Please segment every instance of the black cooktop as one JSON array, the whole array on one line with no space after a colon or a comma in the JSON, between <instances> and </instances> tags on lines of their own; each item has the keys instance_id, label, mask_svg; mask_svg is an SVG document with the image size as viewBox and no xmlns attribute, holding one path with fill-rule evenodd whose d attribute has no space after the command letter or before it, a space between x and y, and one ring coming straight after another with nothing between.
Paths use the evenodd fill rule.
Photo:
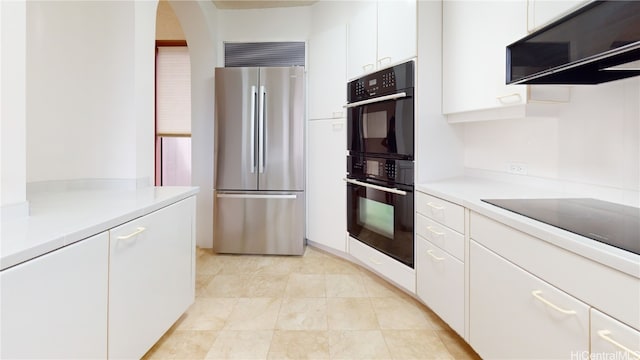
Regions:
<instances>
[{"instance_id":1,"label":"black cooktop","mask_svg":"<svg viewBox=\"0 0 640 360\"><path fill-rule=\"evenodd\" d=\"M545 223L595 240L640 255L640 208L627 206L590 198L563 198L559 199L483 199L482 201L519 214Z\"/></svg>"}]
</instances>

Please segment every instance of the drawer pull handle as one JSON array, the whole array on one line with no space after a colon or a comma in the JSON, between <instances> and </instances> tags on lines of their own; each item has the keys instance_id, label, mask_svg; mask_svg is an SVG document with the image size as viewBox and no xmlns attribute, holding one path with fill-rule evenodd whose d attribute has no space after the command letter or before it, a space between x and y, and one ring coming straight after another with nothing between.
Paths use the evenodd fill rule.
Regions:
<instances>
[{"instance_id":1,"label":"drawer pull handle","mask_svg":"<svg viewBox=\"0 0 640 360\"><path fill-rule=\"evenodd\" d=\"M612 344L622 350L625 351L631 355L638 359L640 359L640 353L632 350L621 344L615 340L610 337L611 331L607 330L601 330L597 331L599 337Z\"/></svg>"},{"instance_id":2,"label":"drawer pull handle","mask_svg":"<svg viewBox=\"0 0 640 360\"><path fill-rule=\"evenodd\" d=\"M433 250L428 250L427 253L428 254L434 259L438 261L442 261L446 259L442 257L439 257L433 254Z\"/></svg>"},{"instance_id":3,"label":"drawer pull handle","mask_svg":"<svg viewBox=\"0 0 640 360\"><path fill-rule=\"evenodd\" d=\"M444 210L445 208L436 204L435 204L432 202L428 202L427 205L434 209L439 210Z\"/></svg>"},{"instance_id":4,"label":"drawer pull handle","mask_svg":"<svg viewBox=\"0 0 640 360\"><path fill-rule=\"evenodd\" d=\"M138 227L135 231L127 235L119 236L116 238L119 240L125 240L133 237L145 231L147 229L144 227Z\"/></svg>"},{"instance_id":5,"label":"drawer pull handle","mask_svg":"<svg viewBox=\"0 0 640 360\"><path fill-rule=\"evenodd\" d=\"M427 229L433 234L438 236L442 236L446 234L442 232L435 231L432 226L428 226Z\"/></svg>"},{"instance_id":6,"label":"drawer pull handle","mask_svg":"<svg viewBox=\"0 0 640 360\"><path fill-rule=\"evenodd\" d=\"M563 309L552 303L546 299L541 296L542 292L541 290L535 290L530 293L534 296L534 297L548 306L556 310L557 311L567 315L576 314L576 311Z\"/></svg>"},{"instance_id":7,"label":"drawer pull handle","mask_svg":"<svg viewBox=\"0 0 640 360\"><path fill-rule=\"evenodd\" d=\"M370 262L371 262L377 265L382 265L382 262L381 262L377 260L372 257L369 257Z\"/></svg>"},{"instance_id":8,"label":"drawer pull handle","mask_svg":"<svg viewBox=\"0 0 640 360\"><path fill-rule=\"evenodd\" d=\"M522 102L522 96L518 93L515 93L511 94L502 96L498 96L497 99L499 102L505 105L514 104Z\"/></svg>"}]
</instances>

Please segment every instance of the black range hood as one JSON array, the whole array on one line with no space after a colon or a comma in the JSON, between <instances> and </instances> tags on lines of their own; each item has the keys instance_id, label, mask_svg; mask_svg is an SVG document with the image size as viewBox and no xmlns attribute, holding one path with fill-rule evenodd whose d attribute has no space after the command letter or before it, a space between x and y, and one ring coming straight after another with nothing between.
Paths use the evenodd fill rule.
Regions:
<instances>
[{"instance_id":1,"label":"black range hood","mask_svg":"<svg viewBox=\"0 0 640 360\"><path fill-rule=\"evenodd\" d=\"M506 84L596 84L640 75L640 0L624 1L612 1L594 1L534 32L507 47L506 52L507 57Z\"/></svg>"}]
</instances>

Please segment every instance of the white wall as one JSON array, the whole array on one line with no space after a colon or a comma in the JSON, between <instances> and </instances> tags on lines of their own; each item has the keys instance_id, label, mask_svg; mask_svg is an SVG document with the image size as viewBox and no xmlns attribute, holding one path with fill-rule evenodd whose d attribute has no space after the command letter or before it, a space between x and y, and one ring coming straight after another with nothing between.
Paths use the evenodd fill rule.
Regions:
<instances>
[{"instance_id":1,"label":"white wall","mask_svg":"<svg viewBox=\"0 0 640 360\"><path fill-rule=\"evenodd\" d=\"M135 132L136 136L135 140L136 144L135 171L134 177L138 180L139 185L153 185L155 173L155 130L155 52L157 0L149 0L147 1L134 1L135 7L134 29L135 33L134 46L134 70L135 78L134 97L135 101L134 106L135 110L134 119L136 126Z\"/></svg>"},{"instance_id":2,"label":"white wall","mask_svg":"<svg viewBox=\"0 0 640 360\"><path fill-rule=\"evenodd\" d=\"M520 162L528 165L528 175L558 180L640 192L640 77L591 86L572 86L571 103L562 105L557 119L544 120L536 119L489 121L459 125L464 133L465 167L494 171L505 172L507 162Z\"/></svg>"},{"instance_id":3,"label":"white wall","mask_svg":"<svg viewBox=\"0 0 640 360\"><path fill-rule=\"evenodd\" d=\"M29 1L27 8L27 182L55 180L115 178L122 179L143 179L149 182L153 175L153 102L155 18L155 2L105 1Z\"/></svg>"},{"instance_id":4,"label":"white wall","mask_svg":"<svg viewBox=\"0 0 640 360\"><path fill-rule=\"evenodd\" d=\"M210 249L213 245L213 180L214 172L213 165L214 143L214 87L213 70L216 65L216 47L212 45L217 42L216 25L218 18L218 11L210 1L169 1L183 29L189 48L191 58L192 110L192 185L201 187L197 197L197 208L196 233L198 246Z\"/></svg>"},{"instance_id":5,"label":"white wall","mask_svg":"<svg viewBox=\"0 0 640 360\"><path fill-rule=\"evenodd\" d=\"M219 23L217 28L218 32L218 65L222 67L224 54L223 47L223 41L246 42L277 41L306 41L309 36L311 24L311 6L298 7L274 8L239 10L218 10Z\"/></svg>"},{"instance_id":6,"label":"white wall","mask_svg":"<svg viewBox=\"0 0 640 360\"><path fill-rule=\"evenodd\" d=\"M25 154L26 132L25 120L26 116L25 99L26 93L25 86L25 77L26 39L25 35L26 19L26 6L25 1L1 1L0 6L0 127L1 145L0 149L1 179L0 205L3 209L3 217L9 206L20 206L26 214L26 158Z\"/></svg>"},{"instance_id":7,"label":"white wall","mask_svg":"<svg viewBox=\"0 0 640 360\"><path fill-rule=\"evenodd\" d=\"M416 99L415 103L416 111L416 140L416 182L421 183L448 177L457 176L463 174L463 145L458 129L449 125L442 112L442 4L438 1L422 1L417 2L418 22L418 46Z\"/></svg>"}]
</instances>

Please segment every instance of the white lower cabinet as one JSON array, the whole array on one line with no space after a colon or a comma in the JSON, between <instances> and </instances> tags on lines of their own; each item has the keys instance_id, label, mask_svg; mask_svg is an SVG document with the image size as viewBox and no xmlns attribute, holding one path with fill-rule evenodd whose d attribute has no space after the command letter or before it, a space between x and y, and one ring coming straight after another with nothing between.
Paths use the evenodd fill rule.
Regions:
<instances>
[{"instance_id":1,"label":"white lower cabinet","mask_svg":"<svg viewBox=\"0 0 640 360\"><path fill-rule=\"evenodd\" d=\"M195 205L195 198L189 198L110 230L109 304L109 357L117 359L130 359L142 357L148 350L190 305L194 299L194 276L193 257L195 249L193 233L193 217Z\"/></svg>"},{"instance_id":2,"label":"white lower cabinet","mask_svg":"<svg viewBox=\"0 0 640 360\"><path fill-rule=\"evenodd\" d=\"M640 359L640 331L632 328L594 309L591 309L591 358L596 359ZM588 359L582 353L580 359Z\"/></svg>"},{"instance_id":3,"label":"white lower cabinet","mask_svg":"<svg viewBox=\"0 0 640 360\"><path fill-rule=\"evenodd\" d=\"M308 138L307 187L306 191L307 199L307 239L317 244L342 252L346 252L346 233L347 229L346 220L346 184L343 180L346 170L346 119L327 119L308 121Z\"/></svg>"},{"instance_id":4,"label":"white lower cabinet","mask_svg":"<svg viewBox=\"0 0 640 360\"><path fill-rule=\"evenodd\" d=\"M108 234L104 232L0 272L1 302L0 359L26 358L33 359L102 359L107 357L107 303L108 259Z\"/></svg>"},{"instance_id":5,"label":"white lower cabinet","mask_svg":"<svg viewBox=\"0 0 640 360\"><path fill-rule=\"evenodd\" d=\"M472 239L470 243L470 344L481 357L489 359L521 359L525 358L548 359L567 359L577 352L581 353L589 350L589 306L532 275L477 243Z\"/></svg>"},{"instance_id":6,"label":"white lower cabinet","mask_svg":"<svg viewBox=\"0 0 640 360\"><path fill-rule=\"evenodd\" d=\"M464 287L464 263L449 254L420 236L416 236L416 272L417 282L416 289L418 297L455 331L464 337L464 298L465 294Z\"/></svg>"}]
</instances>

